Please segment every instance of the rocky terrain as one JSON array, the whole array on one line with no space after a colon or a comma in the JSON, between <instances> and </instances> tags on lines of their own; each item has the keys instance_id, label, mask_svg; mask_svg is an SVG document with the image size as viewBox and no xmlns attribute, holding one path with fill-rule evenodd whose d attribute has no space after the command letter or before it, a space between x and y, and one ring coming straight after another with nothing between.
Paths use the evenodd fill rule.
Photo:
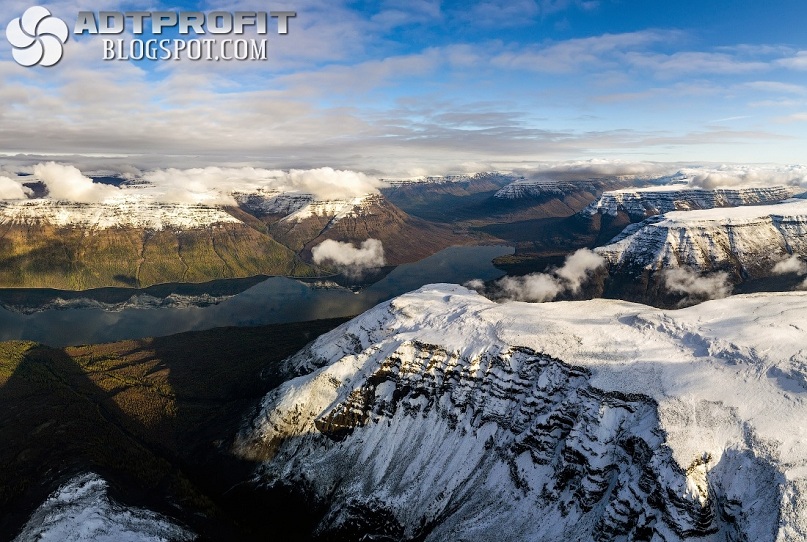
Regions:
<instances>
[{"instance_id":1,"label":"rocky terrain","mask_svg":"<svg viewBox=\"0 0 807 542\"><path fill-rule=\"evenodd\" d=\"M672 211L682 211L751 205L761 205L779 202L789 198L799 191L791 187L779 186L760 188L733 188L699 189L676 185L671 186L610 191L604 192L598 200L587 207L582 213L591 216L598 214L614 217L621 213L627 213L633 222L647 217Z\"/></svg>"},{"instance_id":2,"label":"rocky terrain","mask_svg":"<svg viewBox=\"0 0 807 542\"><path fill-rule=\"evenodd\" d=\"M508 199L512 200L523 199L542 199L550 197L563 197L575 192L601 193L606 188L612 188L616 185L625 185L634 181L634 179L611 178L605 179L556 180L550 179L537 179L533 180L521 179L514 181L496 192L494 196L499 199Z\"/></svg>"},{"instance_id":3,"label":"rocky terrain","mask_svg":"<svg viewBox=\"0 0 807 542\"><path fill-rule=\"evenodd\" d=\"M394 299L325 335L285 363L300 375L268 395L235 444L240 456L262 463L256 478L267 487L294 487L326 510L315 532L322 540L390 539L401 540L807 540L804 429L804 357L806 294L772 294L735 297L676 311L661 311L625 302L601 300L543 304L495 303L459 286L435 285Z\"/></svg>"},{"instance_id":4,"label":"rocky terrain","mask_svg":"<svg viewBox=\"0 0 807 542\"><path fill-rule=\"evenodd\" d=\"M794 255L807 255L807 201L796 199L778 204L693 211L676 211L653 217L627 228L609 244L594 250L606 259L612 271L636 272L687 267L702 272L723 270L742 278L765 276L771 274L776 264Z\"/></svg>"}]
</instances>

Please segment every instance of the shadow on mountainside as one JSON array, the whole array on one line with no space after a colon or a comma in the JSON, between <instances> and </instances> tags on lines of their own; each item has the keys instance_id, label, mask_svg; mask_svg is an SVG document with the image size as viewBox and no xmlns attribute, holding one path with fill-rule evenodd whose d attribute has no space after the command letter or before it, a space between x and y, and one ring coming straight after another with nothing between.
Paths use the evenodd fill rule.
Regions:
<instances>
[{"instance_id":1,"label":"shadow on mountainside","mask_svg":"<svg viewBox=\"0 0 807 542\"><path fill-rule=\"evenodd\" d=\"M0 539L13 539L33 512L55 488L80 472L93 471L108 479L111 496L128 505L146 507L179 520L207 540L257 540L278 534L273 525L288 525L297 519L294 536L303 537L311 516L307 507L283 494L263 492L260 499L239 489L253 471L255 465L230 456L229 447L245 415L254 410L263 395L286 378L279 370L279 362L346 319L334 319L254 328L224 328L157 338L57 349L26 342L0 342ZM283 523L266 522L274 517Z\"/></svg>"}]
</instances>

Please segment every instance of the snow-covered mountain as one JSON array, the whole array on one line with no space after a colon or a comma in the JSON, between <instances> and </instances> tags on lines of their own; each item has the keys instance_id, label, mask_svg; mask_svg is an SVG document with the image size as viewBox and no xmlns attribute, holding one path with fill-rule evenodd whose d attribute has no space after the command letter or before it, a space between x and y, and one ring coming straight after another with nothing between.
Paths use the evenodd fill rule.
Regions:
<instances>
[{"instance_id":1,"label":"snow-covered mountain","mask_svg":"<svg viewBox=\"0 0 807 542\"><path fill-rule=\"evenodd\" d=\"M255 227L254 218L236 209L192 203L165 203L157 201L140 189L126 188L101 202L83 203L41 198L0 201L0 225L3 229L3 242L0 246L0 257L5 263L0 269L0 287L47 288L78 290L102 287L141 287L170 282L202 282L225 278L236 278L260 275L311 275L315 272L290 250L267 235L263 227Z\"/></svg>"},{"instance_id":2,"label":"snow-covered mountain","mask_svg":"<svg viewBox=\"0 0 807 542\"><path fill-rule=\"evenodd\" d=\"M685 266L702 272L720 269L736 271L738 275L766 276L777 263L793 254L807 255L807 200L793 199L779 204L690 211L675 211L649 218L642 222L630 225L607 245L594 250L605 258L612 269L648 270L667 269Z\"/></svg>"},{"instance_id":3,"label":"snow-covered mountain","mask_svg":"<svg viewBox=\"0 0 807 542\"><path fill-rule=\"evenodd\" d=\"M494 197L499 199L506 200L533 199L551 197L562 197L566 195L584 191L598 194L605 190L629 185L634 182L643 180L635 176L612 176L605 178L585 178L570 180L564 180L547 178L535 179L518 179L497 191Z\"/></svg>"},{"instance_id":4,"label":"snow-covered mountain","mask_svg":"<svg viewBox=\"0 0 807 542\"><path fill-rule=\"evenodd\" d=\"M486 175L486 173L473 175L462 174L439 176L426 176L401 179L381 179L383 182L391 187L402 187L414 185L436 185L463 182L469 181L480 175Z\"/></svg>"},{"instance_id":5,"label":"snow-covered mountain","mask_svg":"<svg viewBox=\"0 0 807 542\"><path fill-rule=\"evenodd\" d=\"M285 362L300 375L266 396L259 414L246 425L235 446L239 455L262 462L256 476L268 486L296 488L326 508L318 533L337 539L460 540L626 540L807 541L807 408L801 398L807 389L806 327L807 293L738 296L676 311L664 311L620 301L602 300L537 304L493 302L457 285L432 285L380 305L322 337Z\"/></svg>"},{"instance_id":6,"label":"snow-covered mountain","mask_svg":"<svg viewBox=\"0 0 807 542\"><path fill-rule=\"evenodd\" d=\"M634 220L672 211L681 211L722 207L769 204L788 199L796 193L796 189L784 186L777 186L761 188L748 187L732 188L700 189L677 185L670 185L661 187L626 189L605 192L598 200L587 207L582 213L591 216L598 214L615 216L620 212L625 212Z\"/></svg>"},{"instance_id":7,"label":"snow-covered mountain","mask_svg":"<svg viewBox=\"0 0 807 542\"><path fill-rule=\"evenodd\" d=\"M257 216L266 215L278 215L287 216L313 202L315 198L312 194L300 193L289 193L274 189L259 189L252 191L236 191L231 193L241 208Z\"/></svg>"},{"instance_id":8,"label":"snow-covered mountain","mask_svg":"<svg viewBox=\"0 0 807 542\"><path fill-rule=\"evenodd\" d=\"M528 198L555 197L561 197L569 193L585 190L591 192L596 192L602 189L600 183L593 181L581 181L577 182L571 181L541 180L528 180L524 179L515 181L504 187L495 193L494 197L499 199L512 200Z\"/></svg>"},{"instance_id":9,"label":"snow-covered mountain","mask_svg":"<svg viewBox=\"0 0 807 542\"><path fill-rule=\"evenodd\" d=\"M241 224L241 221L217 207L193 204L167 203L159 203L145 200L135 195L130 195L117 201L98 203L80 203L43 199L15 200L0 200L0 224L29 226L34 225L49 225L57 227L70 227L94 229L131 228L156 230L171 229L191 229L208 227L218 224Z\"/></svg>"},{"instance_id":10,"label":"snow-covered mountain","mask_svg":"<svg viewBox=\"0 0 807 542\"><path fill-rule=\"evenodd\" d=\"M74 478L55 491L34 513L15 542L171 542L189 541L197 538L194 534L177 525L167 518L152 511L124 506L108 496L108 483L95 473L87 473Z\"/></svg>"},{"instance_id":11,"label":"snow-covered mountain","mask_svg":"<svg viewBox=\"0 0 807 542\"><path fill-rule=\"evenodd\" d=\"M354 217L367 216L372 214L372 208L378 204L381 196L370 194L350 198L325 200L313 200L283 218L283 221L300 222L313 217L321 218L326 217L333 223L342 219L349 217Z\"/></svg>"},{"instance_id":12,"label":"snow-covered mountain","mask_svg":"<svg viewBox=\"0 0 807 542\"><path fill-rule=\"evenodd\" d=\"M237 192L233 194L241 208L257 216L274 215L286 221L299 222L312 217L324 217L336 221L349 216L360 216L367 213L380 196L369 193L353 197L334 199L317 199L313 194L283 192L276 190L260 190L253 192Z\"/></svg>"}]
</instances>

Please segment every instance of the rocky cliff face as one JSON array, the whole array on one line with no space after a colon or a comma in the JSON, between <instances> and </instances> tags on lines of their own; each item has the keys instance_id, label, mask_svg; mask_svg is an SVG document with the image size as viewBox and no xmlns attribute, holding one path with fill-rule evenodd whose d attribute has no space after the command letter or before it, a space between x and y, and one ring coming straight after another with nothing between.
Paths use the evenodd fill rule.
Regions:
<instances>
[{"instance_id":1,"label":"rocky cliff face","mask_svg":"<svg viewBox=\"0 0 807 542\"><path fill-rule=\"evenodd\" d=\"M673 185L668 187L617 190L603 193L599 200L588 206L582 213L591 216L599 214L615 217L620 212L625 212L634 220L640 220L649 216L674 211L681 211L750 205L760 205L778 202L794 196L795 190L790 187L779 186L760 188L742 188L696 189Z\"/></svg>"},{"instance_id":2,"label":"rocky cliff face","mask_svg":"<svg viewBox=\"0 0 807 542\"><path fill-rule=\"evenodd\" d=\"M326 540L384 539L417 540L807 540L805 460L800 419L807 413L797 398L805 389L803 313L807 308L807 294L738 297L679 311L659 311L623 302L601 300L530 305L521 303L496 304L460 287L437 284L379 306L321 338L286 363L301 375L266 396L259 414L246 425L235 447L238 454L262 462L257 478L269 486L297 488L326 508L317 534ZM750 332L763 324L766 334Z\"/></svg>"},{"instance_id":3,"label":"rocky cliff face","mask_svg":"<svg viewBox=\"0 0 807 542\"><path fill-rule=\"evenodd\" d=\"M531 199L536 199L552 197L560 197L579 192L600 193L606 186L616 184L616 181L593 180L567 181L545 180L518 180L511 183L496 192L495 198L506 200Z\"/></svg>"},{"instance_id":4,"label":"rocky cliff face","mask_svg":"<svg viewBox=\"0 0 807 542\"><path fill-rule=\"evenodd\" d=\"M314 196L310 194L300 193L285 193L278 190L257 190L250 192L233 192L233 196L241 208L253 215L257 216L274 215L287 216L304 207L314 201Z\"/></svg>"},{"instance_id":5,"label":"rocky cliff face","mask_svg":"<svg viewBox=\"0 0 807 542\"><path fill-rule=\"evenodd\" d=\"M792 200L777 205L757 206L683 212L670 212L629 226L607 245L595 250L608 261L612 272L653 270L688 267L701 272L726 270L739 277L757 277L769 275L776 264L792 254L807 255L807 203L803 200Z\"/></svg>"}]
</instances>

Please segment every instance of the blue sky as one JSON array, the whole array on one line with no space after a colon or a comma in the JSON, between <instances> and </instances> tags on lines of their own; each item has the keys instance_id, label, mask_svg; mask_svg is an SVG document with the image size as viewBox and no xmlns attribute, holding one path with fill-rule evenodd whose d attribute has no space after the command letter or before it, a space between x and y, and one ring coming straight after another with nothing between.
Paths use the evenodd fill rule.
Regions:
<instances>
[{"instance_id":1,"label":"blue sky","mask_svg":"<svg viewBox=\"0 0 807 542\"><path fill-rule=\"evenodd\" d=\"M78 9L297 10L287 36L268 35L269 59L250 62L167 61L163 62L102 61L99 36L84 36L67 41L63 62L51 68L23 68L12 62L8 43L0 43L0 153L45 156L62 154L113 155L136 165L247 164L287 167L333 166L394 175L504 169L550 160L614 159L632 161L802 163L807 131L807 2L711 1L653 2L634 0L527 0L467 2L429 0L387 1L294 0L226 2L137 2L109 0L90 5L70 0L41 3L72 26ZM5 25L31 3L13 0L0 7L0 23Z\"/></svg>"}]
</instances>

